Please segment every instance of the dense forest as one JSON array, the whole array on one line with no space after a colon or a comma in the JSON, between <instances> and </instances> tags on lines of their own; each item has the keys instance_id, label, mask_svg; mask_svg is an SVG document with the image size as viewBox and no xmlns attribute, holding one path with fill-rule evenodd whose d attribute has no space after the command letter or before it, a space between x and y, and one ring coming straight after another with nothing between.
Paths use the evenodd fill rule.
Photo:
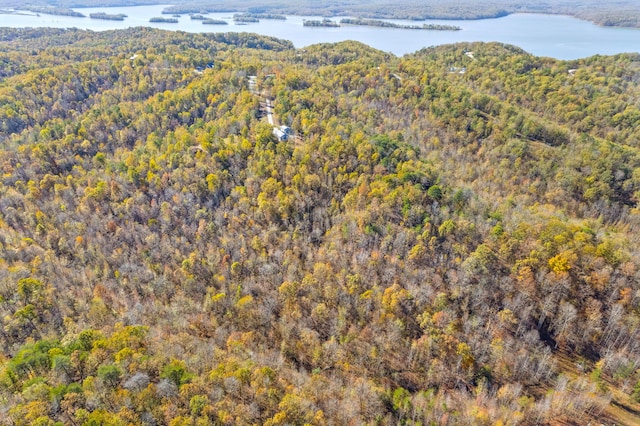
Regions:
<instances>
[{"instance_id":1,"label":"dense forest","mask_svg":"<svg viewBox=\"0 0 640 426\"><path fill-rule=\"evenodd\" d=\"M530 56L516 47L498 44L460 44L427 49L399 58L351 41L294 49L290 42L247 34L191 34L139 28L105 32L47 29L0 29L0 423L9 425L406 424L638 424L640 397L640 55L599 56L568 62ZM293 129L290 139L280 142L265 117L264 100L271 100L276 121Z\"/></svg>"},{"instance_id":2,"label":"dense forest","mask_svg":"<svg viewBox=\"0 0 640 426\"><path fill-rule=\"evenodd\" d=\"M535 0L408 0L401 1L389 0L321 0L183 0L175 2L164 10L168 14L183 13L230 12L242 12L256 14L323 16L349 16L380 19L387 18L422 20L427 19L472 19L495 18L514 13L543 13L571 15L603 26L640 27L640 4L634 0L551 0L543 2ZM67 8L84 7L125 6L151 4L164 4L158 0L27 0L0 0L0 7L14 7L22 9L35 6L59 6L58 13L73 13Z\"/></svg>"}]
</instances>

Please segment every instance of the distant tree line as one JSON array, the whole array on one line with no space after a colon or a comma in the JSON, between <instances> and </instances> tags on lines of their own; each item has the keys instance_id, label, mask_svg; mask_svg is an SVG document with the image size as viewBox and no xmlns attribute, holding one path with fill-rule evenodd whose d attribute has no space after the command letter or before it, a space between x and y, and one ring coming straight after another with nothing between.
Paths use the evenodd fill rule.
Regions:
<instances>
[{"instance_id":1,"label":"distant tree line","mask_svg":"<svg viewBox=\"0 0 640 426\"><path fill-rule=\"evenodd\" d=\"M458 26L446 25L425 24L421 25L405 25L379 20L355 18L345 18L340 20L340 24L369 26L389 28L412 29L434 30L447 31L457 31L462 29Z\"/></svg>"}]
</instances>

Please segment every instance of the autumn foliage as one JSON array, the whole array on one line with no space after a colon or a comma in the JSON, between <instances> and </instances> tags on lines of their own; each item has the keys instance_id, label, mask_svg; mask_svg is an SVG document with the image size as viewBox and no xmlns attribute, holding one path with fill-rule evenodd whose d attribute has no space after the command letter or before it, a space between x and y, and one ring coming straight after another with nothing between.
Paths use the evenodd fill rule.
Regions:
<instances>
[{"instance_id":1,"label":"autumn foliage","mask_svg":"<svg viewBox=\"0 0 640 426\"><path fill-rule=\"evenodd\" d=\"M13 425L94 424L274 424L544 424L556 421L579 424L608 417L624 424L640 399L639 265L640 129L640 56L623 55L566 62L534 57L510 46L489 43L445 46L398 58L352 42L295 49L288 42L256 36L187 34L144 29L96 33L73 30L0 30L0 423ZM263 116L262 97L273 99L275 117L294 131L288 142L278 142ZM250 92L248 76L256 75L261 96ZM212 61L214 68L194 72Z\"/></svg>"}]
</instances>

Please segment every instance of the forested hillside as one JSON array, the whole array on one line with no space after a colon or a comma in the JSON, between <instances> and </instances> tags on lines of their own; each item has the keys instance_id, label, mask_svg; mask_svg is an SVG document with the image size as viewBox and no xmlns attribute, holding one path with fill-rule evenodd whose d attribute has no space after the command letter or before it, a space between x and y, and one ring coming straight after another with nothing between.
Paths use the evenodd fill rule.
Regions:
<instances>
[{"instance_id":1,"label":"forested hillside","mask_svg":"<svg viewBox=\"0 0 640 426\"><path fill-rule=\"evenodd\" d=\"M401 424L638 424L640 403L640 55L599 56L570 62L534 57L514 47L495 44L467 44L426 49L400 59L353 42L296 49L288 42L245 34L189 34L140 28L102 33L47 29L0 30L0 425ZM294 130L289 140L279 141L264 116L266 99L272 100L275 119Z\"/></svg>"}]
</instances>

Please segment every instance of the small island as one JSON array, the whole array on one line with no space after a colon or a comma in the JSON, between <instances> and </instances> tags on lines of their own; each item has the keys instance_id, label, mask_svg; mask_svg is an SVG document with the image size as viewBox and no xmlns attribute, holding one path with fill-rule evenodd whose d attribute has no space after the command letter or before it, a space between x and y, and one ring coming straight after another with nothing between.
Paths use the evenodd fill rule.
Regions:
<instances>
[{"instance_id":1,"label":"small island","mask_svg":"<svg viewBox=\"0 0 640 426\"><path fill-rule=\"evenodd\" d=\"M266 13L243 13L234 15L234 20L236 18L235 17L246 18L253 18L259 20L259 19L274 20L285 20L287 19L285 15Z\"/></svg>"},{"instance_id":2,"label":"small island","mask_svg":"<svg viewBox=\"0 0 640 426\"><path fill-rule=\"evenodd\" d=\"M340 24L327 18L326 18L322 20L304 20L303 22L303 26L308 27L340 27Z\"/></svg>"},{"instance_id":3,"label":"small island","mask_svg":"<svg viewBox=\"0 0 640 426\"><path fill-rule=\"evenodd\" d=\"M207 25L228 25L228 22L224 20L212 19L203 19L202 22L202 24Z\"/></svg>"},{"instance_id":4,"label":"small island","mask_svg":"<svg viewBox=\"0 0 640 426\"><path fill-rule=\"evenodd\" d=\"M430 30L445 31L457 31L461 30L461 27L449 25L430 24L416 25L407 25L372 19L350 18L345 18L340 21L340 24L378 27L402 29Z\"/></svg>"},{"instance_id":5,"label":"small island","mask_svg":"<svg viewBox=\"0 0 640 426\"><path fill-rule=\"evenodd\" d=\"M203 20L207 19L204 15L200 14L192 14L191 16L190 14L190 19L193 20Z\"/></svg>"},{"instance_id":6,"label":"small island","mask_svg":"<svg viewBox=\"0 0 640 426\"><path fill-rule=\"evenodd\" d=\"M154 17L149 20L150 23L177 23L179 22L177 18L170 18L158 17Z\"/></svg>"},{"instance_id":7,"label":"small island","mask_svg":"<svg viewBox=\"0 0 640 426\"><path fill-rule=\"evenodd\" d=\"M110 20L117 21L122 21L128 16L125 14L108 14L103 12L100 12L96 13L92 13L88 15L92 19Z\"/></svg>"},{"instance_id":8,"label":"small island","mask_svg":"<svg viewBox=\"0 0 640 426\"><path fill-rule=\"evenodd\" d=\"M239 23L259 23L260 21L258 18L244 14L235 14L233 17L234 22Z\"/></svg>"}]
</instances>

